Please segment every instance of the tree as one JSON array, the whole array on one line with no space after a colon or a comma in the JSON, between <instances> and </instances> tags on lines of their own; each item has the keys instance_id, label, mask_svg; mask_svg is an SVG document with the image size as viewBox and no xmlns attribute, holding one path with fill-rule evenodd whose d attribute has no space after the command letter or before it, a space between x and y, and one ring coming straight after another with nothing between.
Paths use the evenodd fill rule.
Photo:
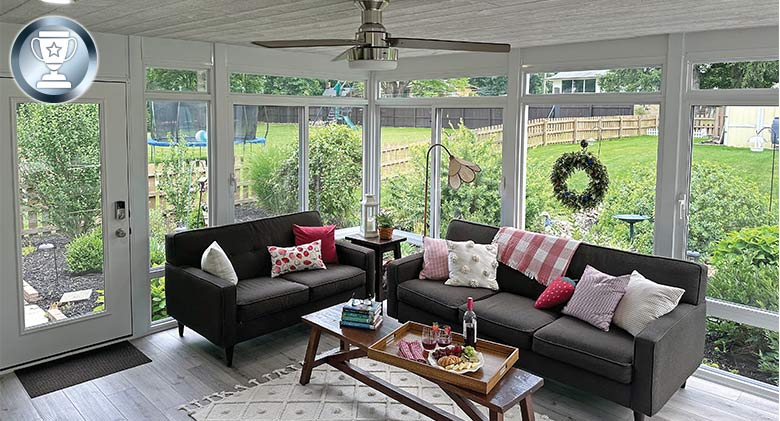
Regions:
<instances>
[{"instance_id":1,"label":"tree","mask_svg":"<svg viewBox=\"0 0 780 421\"><path fill-rule=\"evenodd\" d=\"M461 78L442 79L424 80L415 80L410 83L410 97L438 97L455 95L456 96L471 96L474 94L470 90L469 78L465 77Z\"/></svg>"},{"instance_id":2,"label":"tree","mask_svg":"<svg viewBox=\"0 0 780 421\"><path fill-rule=\"evenodd\" d=\"M184 136L180 134L175 141L169 136L168 141L172 144L169 155L164 159L157 175L159 188L165 193L165 202L171 209L174 224L178 227L198 228L199 223L194 224L191 216L194 200L197 194L193 186L193 177L197 175L197 163L188 158L188 148Z\"/></svg>"},{"instance_id":3,"label":"tree","mask_svg":"<svg viewBox=\"0 0 780 421\"><path fill-rule=\"evenodd\" d=\"M22 202L34 209L46 208L51 222L59 231L72 238L90 231L98 224L101 205L101 152L99 107L95 104L63 104L23 103L18 106L17 132L19 168Z\"/></svg>"},{"instance_id":4,"label":"tree","mask_svg":"<svg viewBox=\"0 0 780 421\"><path fill-rule=\"evenodd\" d=\"M660 68L647 67L644 68L613 69L599 78L599 84L602 92L655 92L660 91L662 74Z\"/></svg>"},{"instance_id":5,"label":"tree","mask_svg":"<svg viewBox=\"0 0 780 421\"><path fill-rule=\"evenodd\" d=\"M778 83L778 61L746 62L702 64L696 66L695 69L694 77L698 79L698 85L700 89L717 89L764 88L770 88Z\"/></svg>"},{"instance_id":6,"label":"tree","mask_svg":"<svg viewBox=\"0 0 780 421\"><path fill-rule=\"evenodd\" d=\"M469 84L477 88L476 94L479 96L502 96L507 94L507 76L495 76L493 77L475 77L468 80Z\"/></svg>"},{"instance_id":7,"label":"tree","mask_svg":"<svg viewBox=\"0 0 780 421\"><path fill-rule=\"evenodd\" d=\"M159 68L147 68L146 73L146 86L147 90L156 91L188 91L197 92L206 90L206 71L183 70Z\"/></svg>"}]
</instances>

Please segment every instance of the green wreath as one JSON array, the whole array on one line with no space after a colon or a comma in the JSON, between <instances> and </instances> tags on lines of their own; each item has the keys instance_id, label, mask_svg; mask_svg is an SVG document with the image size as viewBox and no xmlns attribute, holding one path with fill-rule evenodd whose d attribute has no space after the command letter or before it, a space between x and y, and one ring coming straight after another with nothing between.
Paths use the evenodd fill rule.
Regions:
<instances>
[{"instance_id":1,"label":"green wreath","mask_svg":"<svg viewBox=\"0 0 780 421\"><path fill-rule=\"evenodd\" d=\"M583 147L582 151L565 153L555 161L550 177L555 198L565 206L574 210L585 210L594 208L602 202L608 189L609 181L607 169L596 156L589 152ZM578 170L584 171L590 179L587 189L581 193L569 189L567 183L568 178Z\"/></svg>"}]
</instances>

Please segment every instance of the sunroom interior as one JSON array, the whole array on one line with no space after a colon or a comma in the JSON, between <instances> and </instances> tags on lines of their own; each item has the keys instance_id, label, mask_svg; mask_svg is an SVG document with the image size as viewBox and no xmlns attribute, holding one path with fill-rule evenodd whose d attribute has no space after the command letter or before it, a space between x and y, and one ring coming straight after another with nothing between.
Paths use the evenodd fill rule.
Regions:
<instances>
[{"instance_id":1,"label":"sunroom interior","mask_svg":"<svg viewBox=\"0 0 780 421\"><path fill-rule=\"evenodd\" d=\"M251 40L350 36L361 20L349 1L307 2L299 6L263 1L245 3L180 1L169 4L81 0L63 7L34 0L9 0L0 4L0 44L6 52L23 24L47 14L72 17L90 30L100 52L97 78L85 96L64 105L42 104L24 96L13 83L8 53L0 55L0 217L0 343L0 419L90 419L102 414L117 419L190 419L177 407L303 359L308 329L299 324L237 345L235 367L222 367L220 350L193 331L182 339L175 334L176 321L167 315L165 290L166 234L310 210L319 211L324 224L335 224L337 241L361 232L361 203L371 194L392 218L405 257L422 251L424 230L432 238L444 238L451 220L461 219L494 226L509 226L618 249L697 262L708 267L706 343L703 362L689 382L653 419L775 419L778 409L778 116L778 20L776 3L720 1L703 6L697 2L602 2L589 11L569 0L534 3L453 1L393 2L384 15L388 30L410 36L511 43L509 54L402 49L396 69L376 71L352 68L344 61L332 61L344 48L272 49L250 45ZM127 339L153 360L144 371L118 373L31 399L13 372ZM609 173L609 188L601 204L589 210L574 211L557 201L550 178L557 157L584 148L597 156ZM553 420L630 420L630 409L551 381L536 395L536 412ZM477 179L454 190L448 183L447 153L480 165ZM51 164L62 154L84 164L41 175L30 168ZM584 174L573 174L569 185L582 189L589 183ZM127 203L127 219L115 219L117 202ZM72 143L54 126L91 141Z\"/></svg>"}]
</instances>

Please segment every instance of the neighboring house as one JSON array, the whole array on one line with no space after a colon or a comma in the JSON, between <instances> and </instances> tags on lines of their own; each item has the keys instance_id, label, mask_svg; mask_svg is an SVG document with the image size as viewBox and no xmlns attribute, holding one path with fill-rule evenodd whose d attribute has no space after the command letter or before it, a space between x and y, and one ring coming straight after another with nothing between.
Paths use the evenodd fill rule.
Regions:
<instances>
[{"instance_id":1,"label":"neighboring house","mask_svg":"<svg viewBox=\"0 0 780 421\"><path fill-rule=\"evenodd\" d=\"M598 78L606 74L609 70L588 70L584 71L569 71L556 73L551 76L545 78L545 94L576 93L596 93L600 92L600 88ZM551 84L551 91L546 91Z\"/></svg>"}]
</instances>

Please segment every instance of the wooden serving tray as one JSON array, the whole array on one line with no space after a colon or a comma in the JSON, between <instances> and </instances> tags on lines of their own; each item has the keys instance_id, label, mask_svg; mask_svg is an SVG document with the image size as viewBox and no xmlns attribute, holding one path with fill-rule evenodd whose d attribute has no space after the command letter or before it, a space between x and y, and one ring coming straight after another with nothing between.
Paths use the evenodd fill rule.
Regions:
<instances>
[{"instance_id":1,"label":"wooden serving tray","mask_svg":"<svg viewBox=\"0 0 780 421\"><path fill-rule=\"evenodd\" d=\"M422 329L427 326L418 323L409 321L372 345L368 349L368 357L406 370L434 381L447 383L487 395L504 375L511 368L518 359L518 349L513 347L481 339L477 341L476 350L482 353L485 362L481 369L472 373L459 374L447 371L437 367L403 358L398 355L398 341L421 341L422 335ZM453 344L464 345L463 336L453 332Z\"/></svg>"}]
</instances>

